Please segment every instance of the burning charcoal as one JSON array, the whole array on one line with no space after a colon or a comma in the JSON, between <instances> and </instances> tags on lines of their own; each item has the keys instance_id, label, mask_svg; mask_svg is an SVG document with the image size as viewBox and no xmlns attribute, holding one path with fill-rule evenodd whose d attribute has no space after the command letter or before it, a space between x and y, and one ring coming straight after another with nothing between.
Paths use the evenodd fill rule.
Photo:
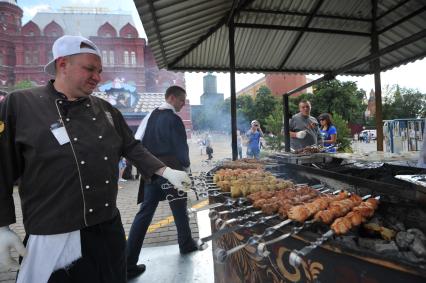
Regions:
<instances>
[{"instance_id":1,"label":"burning charcoal","mask_svg":"<svg viewBox=\"0 0 426 283\"><path fill-rule=\"evenodd\" d=\"M394 223L396 224L392 226L394 227L390 226L390 228L392 228L393 230L400 231L405 231L405 225L401 222L397 221L399 222Z\"/></svg>"},{"instance_id":2,"label":"burning charcoal","mask_svg":"<svg viewBox=\"0 0 426 283\"><path fill-rule=\"evenodd\" d=\"M374 250L375 248L376 243L382 244L386 244L387 242L383 240L372 239L368 238L361 238L361 236L358 240L358 245L363 248L371 250Z\"/></svg>"},{"instance_id":3,"label":"burning charcoal","mask_svg":"<svg viewBox=\"0 0 426 283\"><path fill-rule=\"evenodd\" d=\"M410 248L414 253L416 256L421 257L426 257L426 247L423 241L419 238L415 238L413 242L410 246Z\"/></svg>"},{"instance_id":4,"label":"burning charcoal","mask_svg":"<svg viewBox=\"0 0 426 283\"><path fill-rule=\"evenodd\" d=\"M356 247L356 237L352 236L342 236L338 238L344 245L348 247L353 248L355 249Z\"/></svg>"},{"instance_id":5,"label":"burning charcoal","mask_svg":"<svg viewBox=\"0 0 426 283\"><path fill-rule=\"evenodd\" d=\"M405 231L405 228L404 224L395 217L393 216L389 216L385 221L385 226L390 228L391 229L398 231Z\"/></svg>"},{"instance_id":6,"label":"burning charcoal","mask_svg":"<svg viewBox=\"0 0 426 283\"><path fill-rule=\"evenodd\" d=\"M415 236L413 234L406 232L402 232L404 231L397 233L396 238L397 239L395 239L398 246L399 247L403 250L408 250L410 245L414 240Z\"/></svg>"},{"instance_id":7,"label":"burning charcoal","mask_svg":"<svg viewBox=\"0 0 426 283\"><path fill-rule=\"evenodd\" d=\"M383 218L381 216L377 215L378 216L374 216L369 222L370 223L374 223L380 225L378 226L383 226Z\"/></svg>"},{"instance_id":8,"label":"burning charcoal","mask_svg":"<svg viewBox=\"0 0 426 283\"><path fill-rule=\"evenodd\" d=\"M415 228L410 228L412 229L408 229L407 232L414 235L417 239L418 238L424 242L426 242L426 237L424 233L419 229Z\"/></svg>"},{"instance_id":9,"label":"burning charcoal","mask_svg":"<svg viewBox=\"0 0 426 283\"><path fill-rule=\"evenodd\" d=\"M399 251L398 256L403 258L411 262L416 263L423 262L423 260L422 259L417 257L412 251L403 251L405 252L400 252Z\"/></svg>"},{"instance_id":10,"label":"burning charcoal","mask_svg":"<svg viewBox=\"0 0 426 283\"><path fill-rule=\"evenodd\" d=\"M392 254L396 255L399 251L397 246L394 241L391 241L391 242L383 244L384 243L376 243L374 248L376 252L386 254Z\"/></svg>"},{"instance_id":11,"label":"burning charcoal","mask_svg":"<svg viewBox=\"0 0 426 283\"><path fill-rule=\"evenodd\" d=\"M415 209L406 210L406 213L402 215L404 215L404 223L411 227L416 227L420 229L422 231L426 231L426 221L419 221L419 219L425 219L426 215L426 213L425 209L421 209L413 208Z\"/></svg>"}]
</instances>

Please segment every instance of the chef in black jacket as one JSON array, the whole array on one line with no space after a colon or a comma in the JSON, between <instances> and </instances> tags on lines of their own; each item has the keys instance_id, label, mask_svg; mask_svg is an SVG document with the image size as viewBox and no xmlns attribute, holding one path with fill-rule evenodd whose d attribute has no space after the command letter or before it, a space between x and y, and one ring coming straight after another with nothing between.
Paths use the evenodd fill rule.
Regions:
<instances>
[{"instance_id":1,"label":"chef in black jacket","mask_svg":"<svg viewBox=\"0 0 426 283\"><path fill-rule=\"evenodd\" d=\"M121 156L131 161L139 170L146 180L157 174L163 177L179 188L190 182L188 175L184 172L167 167L134 138L121 113L104 100L90 95L101 80L102 65L100 51L92 41L80 36L64 36L56 40L52 48L54 59L45 66L45 71L56 77L44 86L10 93L1 104L0 115L0 265L17 266L10 255L10 248L14 247L23 257L17 282L115 282L126 282L125 237L119 212L116 206L118 169L118 163ZM18 237L8 226L16 221L12 194L14 182L20 177L19 194L21 199L24 225L27 236L25 249Z\"/></svg>"}]
</instances>

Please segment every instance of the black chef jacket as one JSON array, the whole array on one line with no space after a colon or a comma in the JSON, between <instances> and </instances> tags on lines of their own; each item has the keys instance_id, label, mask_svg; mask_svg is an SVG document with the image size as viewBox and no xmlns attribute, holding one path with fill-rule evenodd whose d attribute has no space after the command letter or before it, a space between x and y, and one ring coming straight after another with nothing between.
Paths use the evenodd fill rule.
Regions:
<instances>
[{"instance_id":1,"label":"black chef jacket","mask_svg":"<svg viewBox=\"0 0 426 283\"><path fill-rule=\"evenodd\" d=\"M56 91L52 81L45 86L27 90L16 91L8 95L2 103L0 110L0 227L16 222L12 193L14 182L20 177L19 193L21 199L24 224L27 234L44 235L70 232L109 220L118 214L116 203L117 194L118 164L120 156L125 156L138 168L144 178L149 178L164 164L147 151L139 141L135 140L121 113L107 102L99 98L90 96L69 102L64 95ZM50 129L58 126L59 122L65 126L70 142L60 145Z\"/></svg>"}]
</instances>

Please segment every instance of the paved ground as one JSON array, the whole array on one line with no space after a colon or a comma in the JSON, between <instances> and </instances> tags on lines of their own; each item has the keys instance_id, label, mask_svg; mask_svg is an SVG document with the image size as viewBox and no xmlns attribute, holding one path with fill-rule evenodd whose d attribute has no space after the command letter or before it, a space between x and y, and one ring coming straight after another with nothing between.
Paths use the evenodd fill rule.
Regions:
<instances>
[{"instance_id":1,"label":"paved ground","mask_svg":"<svg viewBox=\"0 0 426 283\"><path fill-rule=\"evenodd\" d=\"M172 245L177 243L177 234L173 219L168 203L165 201L159 205L145 240L144 247L151 247L167 245ZM205 150L202 155L200 148L197 144L197 137L195 137L189 142L190 148L190 154L193 172L207 171L214 165L214 161L231 157L231 149L229 137L221 136L213 136L212 141L214 150L213 157L213 162L206 161ZM122 219L126 234L127 235L138 208L136 201L138 186L138 181L127 181L119 184L124 188L119 189L117 206L120 210ZM22 238L25 234L22 223L22 214L20 210L20 201L16 189L14 195L17 218L17 223L10 227ZM10 271L0 270L0 283L12 283L17 274L15 270ZM354 150L364 152L375 151L376 145L374 142L368 144L364 143L355 143L353 146ZM196 218L191 218L190 223L194 238L198 238L198 227ZM193 195L188 206L202 206L206 204L206 200L201 200L197 201ZM177 245L173 247L177 249Z\"/></svg>"}]
</instances>

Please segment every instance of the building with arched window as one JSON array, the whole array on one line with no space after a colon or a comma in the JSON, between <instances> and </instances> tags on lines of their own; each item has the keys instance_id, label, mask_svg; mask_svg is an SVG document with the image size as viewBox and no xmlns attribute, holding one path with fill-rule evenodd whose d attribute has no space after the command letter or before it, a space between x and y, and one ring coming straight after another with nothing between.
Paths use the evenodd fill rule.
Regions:
<instances>
[{"instance_id":1,"label":"building with arched window","mask_svg":"<svg viewBox=\"0 0 426 283\"><path fill-rule=\"evenodd\" d=\"M93 94L102 97L106 95L102 89L114 82L125 82L135 88L131 96L136 103L120 109L129 125L134 129L145 115L151 110L159 105L157 100L161 98L168 87L174 85L185 87L184 74L165 70L159 70L152 53L144 38L140 38L130 13L118 12L111 12L103 8L75 7L66 7L54 12L39 12L29 21L22 26L23 10L19 7L16 0L0 0L0 90L10 91L14 85L22 81L27 80L37 85L44 85L51 77L44 72L43 66L53 58L51 50L54 40L63 35L81 35L93 41L101 51L103 66L102 79L98 90ZM187 129L191 130L190 109L189 104L179 113Z\"/></svg>"},{"instance_id":2,"label":"building with arched window","mask_svg":"<svg viewBox=\"0 0 426 283\"><path fill-rule=\"evenodd\" d=\"M43 70L43 66L52 59L51 47L56 39L63 35L81 35L90 39L98 46L102 53L103 70L102 77L103 83L118 78L133 82L139 92L164 92L167 87L173 84L185 86L184 74L159 70L148 46L145 39L140 37L134 23L130 13L122 12L110 12L104 8L76 7L66 7L54 12L38 12L29 22L22 24L23 11L14 0L0 0L0 68L0 89L10 90L13 85L23 80L29 80L41 85L46 83L50 78Z\"/></svg>"}]
</instances>

